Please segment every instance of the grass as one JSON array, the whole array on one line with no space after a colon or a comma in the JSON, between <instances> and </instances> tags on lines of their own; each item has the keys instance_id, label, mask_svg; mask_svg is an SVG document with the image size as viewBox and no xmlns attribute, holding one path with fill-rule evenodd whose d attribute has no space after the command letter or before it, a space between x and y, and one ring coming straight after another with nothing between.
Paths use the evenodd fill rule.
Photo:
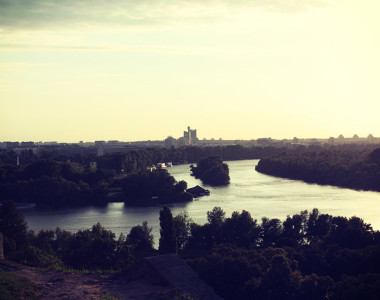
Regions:
<instances>
[{"instance_id":1,"label":"grass","mask_svg":"<svg viewBox=\"0 0 380 300\"><path fill-rule=\"evenodd\" d=\"M14 300L29 299L33 300L35 299L39 299L38 292L38 287L30 281L28 279L0 270L0 296L1 300Z\"/></svg>"},{"instance_id":2,"label":"grass","mask_svg":"<svg viewBox=\"0 0 380 300\"><path fill-rule=\"evenodd\" d=\"M57 266L55 265L48 269L50 270L61 271L65 273L69 273L85 275L91 274L92 275L100 274L101 275L105 274L109 275L110 274L114 274L120 272L117 270L103 270L99 269L97 270L79 269L75 269L62 266Z\"/></svg>"},{"instance_id":3,"label":"grass","mask_svg":"<svg viewBox=\"0 0 380 300\"><path fill-rule=\"evenodd\" d=\"M100 294L100 298L98 299L103 300L118 300L120 299L116 297L109 292L103 292Z\"/></svg>"}]
</instances>

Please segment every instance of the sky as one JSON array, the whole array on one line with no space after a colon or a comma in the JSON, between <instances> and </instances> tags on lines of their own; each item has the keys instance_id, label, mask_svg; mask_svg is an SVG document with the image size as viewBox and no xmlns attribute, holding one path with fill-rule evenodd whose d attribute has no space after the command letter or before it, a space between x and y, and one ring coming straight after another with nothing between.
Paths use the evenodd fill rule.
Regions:
<instances>
[{"instance_id":1,"label":"sky","mask_svg":"<svg viewBox=\"0 0 380 300\"><path fill-rule=\"evenodd\" d=\"M263 137L282 138L336 137L340 134L351 138L355 133L364 138L370 134L380 137L380 17L380 0L164 0L0 0L0 141L49 141L70 142L102 140L136 141L141 140L161 140L169 136L180 137L188 126L196 128L199 138L254 139Z\"/></svg>"}]
</instances>

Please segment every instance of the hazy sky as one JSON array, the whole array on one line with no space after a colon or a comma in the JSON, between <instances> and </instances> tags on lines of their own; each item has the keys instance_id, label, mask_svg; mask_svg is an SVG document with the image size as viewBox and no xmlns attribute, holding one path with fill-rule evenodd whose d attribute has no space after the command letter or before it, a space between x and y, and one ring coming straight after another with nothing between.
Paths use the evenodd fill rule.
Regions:
<instances>
[{"instance_id":1,"label":"hazy sky","mask_svg":"<svg viewBox=\"0 0 380 300\"><path fill-rule=\"evenodd\" d=\"M179 137L188 125L197 129L199 138L252 139L270 136L274 138L348 136L380 135L380 0L175 0L0 0L0 140L23 141L45 141L54 140L70 142L119 139L124 141L164 139L169 135Z\"/></svg>"}]
</instances>

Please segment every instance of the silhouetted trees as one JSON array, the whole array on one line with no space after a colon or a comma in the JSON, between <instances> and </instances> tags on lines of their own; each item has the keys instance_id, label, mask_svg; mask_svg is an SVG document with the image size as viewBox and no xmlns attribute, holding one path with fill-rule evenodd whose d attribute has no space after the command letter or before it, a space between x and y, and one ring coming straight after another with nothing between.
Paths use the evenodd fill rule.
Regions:
<instances>
[{"instance_id":1,"label":"silhouetted trees","mask_svg":"<svg viewBox=\"0 0 380 300\"><path fill-rule=\"evenodd\" d=\"M177 243L175 234L175 230L173 221L173 217L171 211L168 207L165 206L160 212L160 227L159 252L160 254L171 253L176 253L177 251Z\"/></svg>"},{"instance_id":2,"label":"silhouetted trees","mask_svg":"<svg viewBox=\"0 0 380 300\"><path fill-rule=\"evenodd\" d=\"M190 168L193 176L202 180L203 183L208 184L214 186L225 185L229 184L230 179L229 174L229 169L227 164L223 163L220 157L216 156L209 156L209 157L202 159L198 162L196 166L191 165Z\"/></svg>"},{"instance_id":3,"label":"silhouetted trees","mask_svg":"<svg viewBox=\"0 0 380 300\"><path fill-rule=\"evenodd\" d=\"M261 225L252 219L247 211L235 212L228 218L216 218L216 222L212 221L215 214L223 216L221 208L215 208L208 213L209 222L204 225L193 225L191 237L185 248L185 255L192 256L188 261L207 283L209 283L223 299L331 299L357 299L361 293L370 299L376 299L378 293L380 270L380 260L376 255L380 254L379 232L374 232L371 227L359 218L334 217L326 214L320 214L316 208L310 213L304 211L289 217L283 222L277 219L262 218ZM211 224L218 224L219 234L215 235ZM350 286L350 284L357 284L357 288Z\"/></svg>"},{"instance_id":4,"label":"silhouetted trees","mask_svg":"<svg viewBox=\"0 0 380 300\"><path fill-rule=\"evenodd\" d=\"M326 184L355 189L380 191L380 148L372 151L366 150L355 151L355 150L340 151L332 150L325 150L320 152L290 153L285 153L269 158L265 158L261 159L256 167L257 171L270 175L300 180L311 183Z\"/></svg>"},{"instance_id":5,"label":"silhouetted trees","mask_svg":"<svg viewBox=\"0 0 380 300\"><path fill-rule=\"evenodd\" d=\"M132 246L135 256L140 256L141 254L145 255L150 253L154 253L154 238L152 234L152 228L148 226L146 221L144 221L142 225L138 225L133 227L130 231L126 238L126 242L127 244Z\"/></svg>"},{"instance_id":6,"label":"silhouetted trees","mask_svg":"<svg viewBox=\"0 0 380 300\"><path fill-rule=\"evenodd\" d=\"M20 249L26 245L27 239L27 226L23 214L17 210L16 207L12 201L5 201L0 207L0 232L3 233L4 239L4 249L5 253L13 254Z\"/></svg>"},{"instance_id":7,"label":"silhouetted trees","mask_svg":"<svg viewBox=\"0 0 380 300\"><path fill-rule=\"evenodd\" d=\"M236 146L214 147L187 147L166 149L162 148L133 150L127 149L123 152L112 153L99 157L90 149L72 146L68 147L41 149L36 156L29 150L20 151L21 166L16 166L16 152L0 150L0 199L34 203L39 207L103 205L109 201L125 201L120 197L109 197L109 190L118 190L118 195L122 194L121 189L124 182L121 178L142 172L148 167L159 162L190 163L199 162L201 166L193 167L193 174L198 177L202 173L203 181L212 185L226 184L229 182L228 167L222 160L252 159L261 158L256 170L272 175L285 177L323 184L329 184L352 188L370 190L380 190L379 150L374 149L375 145L342 145L338 146L298 146L293 149L269 147L248 147ZM184 182L179 182L174 189L179 196L181 190L185 190ZM191 201L189 194L183 194L174 201ZM206 162L212 161L215 165L209 168L207 162L203 166L202 160ZM210 155L215 159L207 159Z\"/></svg>"},{"instance_id":8,"label":"silhouetted trees","mask_svg":"<svg viewBox=\"0 0 380 300\"><path fill-rule=\"evenodd\" d=\"M191 194L184 191L188 184L184 181L176 182L173 176L170 175L167 170L156 170L154 171L142 171L128 175L120 182L125 196L125 202L134 204L155 203L191 201L193 198Z\"/></svg>"},{"instance_id":9,"label":"silhouetted trees","mask_svg":"<svg viewBox=\"0 0 380 300\"><path fill-rule=\"evenodd\" d=\"M176 249L179 250L183 250L187 243L191 235L191 227L193 224L193 222L187 212L186 212L176 215L178 216L173 217L173 224L176 242Z\"/></svg>"},{"instance_id":10,"label":"silhouetted trees","mask_svg":"<svg viewBox=\"0 0 380 300\"><path fill-rule=\"evenodd\" d=\"M0 166L0 174L5 174L0 180L0 195L2 199L8 199L20 202L26 202L35 203L39 207L81 206L90 204L101 205L107 203L107 190L110 184L112 184L114 173L107 170L94 170L77 163L64 162L64 163L49 159L40 159L27 165L16 168L11 168L8 166Z\"/></svg>"},{"instance_id":11,"label":"silhouetted trees","mask_svg":"<svg viewBox=\"0 0 380 300\"><path fill-rule=\"evenodd\" d=\"M173 218L170 208L164 207L160 212L161 236L159 246L159 253L179 253L218 294L225 299L360 299L378 299L380 283L380 233L357 217L349 218L322 214L316 209L310 212L305 211L289 216L282 222L277 219L262 218L262 223L257 222L247 211L233 212L229 218L219 206L206 213L208 221L205 225L194 224L185 212ZM113 269L117 270L124 269L143 257L157 254L157 250L153 249L153 237L146 221L141 225L134 226L126 238L122 234L117 240L114 233L97 224L91 228L72 233L59 229L41 231L37 234L27 231L25 221L12 204L7 202L5 206L0 207L0 228L7 239L14 240L14 252L5 251L6 257L35 266L50 267L54 266L93 270ZM20 232L22 242L17 244L13 232Z\"/></svg>"}]
</instances>

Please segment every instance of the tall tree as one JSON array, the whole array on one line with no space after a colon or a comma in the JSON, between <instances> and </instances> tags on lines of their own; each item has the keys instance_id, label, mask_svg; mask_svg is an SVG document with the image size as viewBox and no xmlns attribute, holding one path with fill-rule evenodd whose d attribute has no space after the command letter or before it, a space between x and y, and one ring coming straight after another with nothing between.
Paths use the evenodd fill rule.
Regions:
<instances>
[{"instance_id":1,"label":"tall tree","mask_svg":"<svg viewBox=\"0 0 380 300\"><path fill-rule=\"evenodd\" d=\"M173 217L171 211L168 207L165 206L160 212L160 225L161 229L160 229L159 252L160 254L171 253L176 253L177 251L177 246L175 234L174 229Z\"/></svg>"},{"instance_id":2,"label":"tall tree","mask_svg":"<svg viewBox=\"0 0 380 300\"><path fill-rule=\"evenodd\" d=\"M136 251L152 251L153 249L154 242L154 238L152 234L152 227L148 227L147 222L148 221L144 221L142 225L138 225L133 227L128 235L126 239L126 243L132 245L135 252Z\"/></svg>"},{"instance_id":3,"label":"tall tree","mask_svg":"<svg viewBox=\"0 0 380 300\"><path fill-rule=\"evenodd\" d=\"M0 208L0 232L2 232L4 236L4 249L6 255L11 254L16 250L20 248L25 245L27 237L27 225L25 221L24 217L22 213L18 211L15 205L12 201L5 201Z\"/></svg>"},{"instance_id":4,"label":"tall tree","mask_svg":"<svg viewBox=\"0 0 380 300\"><path fill-rule=\"evenodd\" d=\"M190 217L187 212L185 212L179 214L173 218L173 223L175 234L177 246L176 246L178 251L178 249L183 249L185 245L188 241L191 235L191 226L193 223L192 219Z\"/></svg>"}]
</instances>

